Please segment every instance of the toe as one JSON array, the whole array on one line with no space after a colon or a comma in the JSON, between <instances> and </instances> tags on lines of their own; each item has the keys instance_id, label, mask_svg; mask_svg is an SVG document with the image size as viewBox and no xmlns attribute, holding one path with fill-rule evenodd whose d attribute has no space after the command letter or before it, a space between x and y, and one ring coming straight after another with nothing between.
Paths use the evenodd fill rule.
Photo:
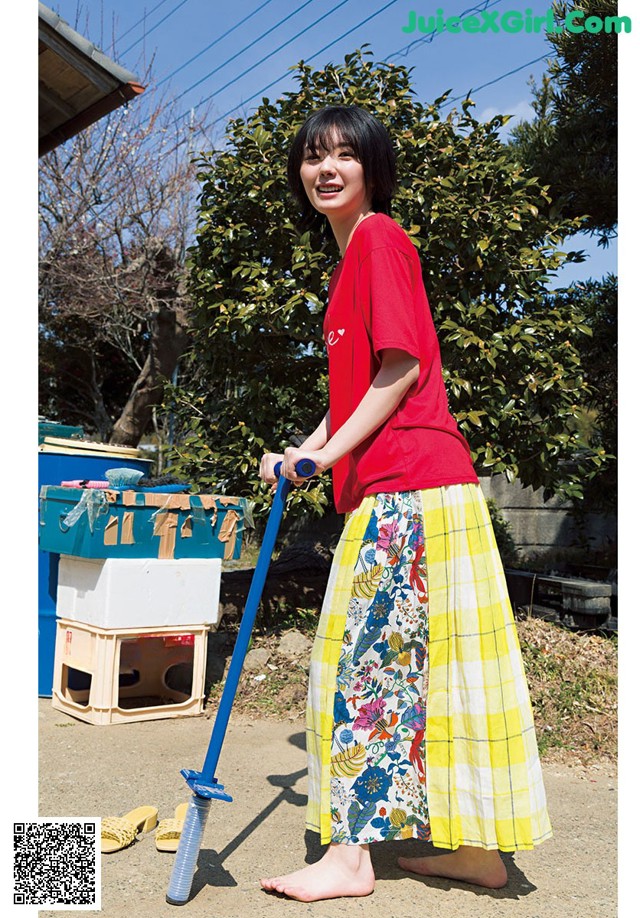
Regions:
<instances>
[{"instance_id":1,"label":"toe","mask_svg":"<svg viewBox=\"0 0 640 918\"><path fill-rule=\"evenodd\" d=\"M278 891L282 893L289 898L301 901L314 901L305 890L298 887L283 885Z\"/></svg>"}]
</instances>

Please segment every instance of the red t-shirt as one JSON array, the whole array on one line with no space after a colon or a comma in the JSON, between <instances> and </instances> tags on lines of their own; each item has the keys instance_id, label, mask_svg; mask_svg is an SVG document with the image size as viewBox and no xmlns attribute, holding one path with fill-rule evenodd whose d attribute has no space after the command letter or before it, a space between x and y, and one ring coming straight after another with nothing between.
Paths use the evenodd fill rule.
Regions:
<instances>
[{"instance_id":1,"label":"red t-shirt","mask_svg":"<svg viewBox=\"0 0 640 918\"><path fill-rule=\"evenodd\" d=\"M386 348L400 348L420 360L420 374L386 422L332 468L336 509L341 514L355 509L366 494L413 490L450 484L479 481L471 461L469 447L450 412L442 376L439 346L422 278L421 266L417 251L405 231L389 216L379 213L365 219L357 226L345 253L332 275L329 287L329 300L323 328L329 363L329 398L331 435L337 431L358 406L381 366L381 351Z\"/></svg>"}]
</instances>

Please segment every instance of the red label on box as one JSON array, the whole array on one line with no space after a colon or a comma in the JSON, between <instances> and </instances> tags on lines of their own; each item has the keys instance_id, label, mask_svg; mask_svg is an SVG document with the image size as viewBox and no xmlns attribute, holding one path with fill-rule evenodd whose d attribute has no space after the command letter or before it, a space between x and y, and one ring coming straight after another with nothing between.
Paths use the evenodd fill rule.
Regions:
<instances>
[{"instance_id":1,"label":"red label on box","mask_svg":"<svg viewBox=\"0 0 640 918\"><path fill-rule=\"evenodd\" d=\"M192 634L187 634L183 635L172 635L164 637L164 645L167 646L181 645L186 646L194 646L195 636Z\"/></svg>"},{"instance_id":2,"label":"red label on box","mask_svg":"<svg viewBox=\"0 0 640 918\"><path fill-rule=\"evenodd\" d=\"M165 646L183 645L184 646L194 646L195 638L195 634L185 634L169 635L161 633L150 633L148 634L141 634L137 639L162 638Z\"/></svg>"}]
</instances>

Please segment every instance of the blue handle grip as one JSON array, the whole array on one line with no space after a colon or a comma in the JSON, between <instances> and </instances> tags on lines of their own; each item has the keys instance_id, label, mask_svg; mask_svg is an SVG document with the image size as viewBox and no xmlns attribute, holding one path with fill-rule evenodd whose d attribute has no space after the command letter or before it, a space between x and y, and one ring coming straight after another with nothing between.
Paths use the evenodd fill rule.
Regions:
<instances>
[{"instance_id":1,"label":"blue handle grip","mask_svg":"<svg viewBox=\"0 0 640 918\"><path fill-rule=\"evenodd\" d=\"M314 475L316 468L315 462L307 458L303 458L296 463L295 470L299 477L304 478L310 477ZM274 465L274 474L278 479L280 476L280 471L282 464L281 460Z\"/></svg>"}]
</instances>

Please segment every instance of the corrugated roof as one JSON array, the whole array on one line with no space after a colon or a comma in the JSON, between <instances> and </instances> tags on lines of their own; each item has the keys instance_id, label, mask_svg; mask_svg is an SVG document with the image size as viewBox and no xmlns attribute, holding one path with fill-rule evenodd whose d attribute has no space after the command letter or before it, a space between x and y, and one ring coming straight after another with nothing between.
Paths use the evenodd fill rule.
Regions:
<instances>
[{"instance_id":1,"label":"corrugated roof","mask_svg":"<svg viewBox=\"0 0 640 918\"><path fill-rule=\"evenodd\" d=\"M39 156L43 155L145 90L137 77L110 59L92 43L75 31L55 13L40 2L39 7Z\"/></svg>"}]
</instances>

